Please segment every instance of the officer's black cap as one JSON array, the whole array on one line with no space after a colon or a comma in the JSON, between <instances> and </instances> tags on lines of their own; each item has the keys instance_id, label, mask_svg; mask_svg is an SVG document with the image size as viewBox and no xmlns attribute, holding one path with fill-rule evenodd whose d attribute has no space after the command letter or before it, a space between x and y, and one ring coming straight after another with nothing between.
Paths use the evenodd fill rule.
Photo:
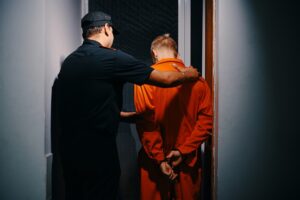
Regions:
<instances>
[{"instance_id":1,"label":"officer's black cap","mask_svg":"<svg viewBox=\"0 0 300 200\"><path fill-rule=\"evenodd\" d=\"M111 16L103 12L99 11L93 11L95 12L90 12L85 15L81 20L81 25L83 32L86 32L89 28L93 27L97 27L105 25L106 23L113 27L113 30L114 34L119 34L119 33L114 26L111 19Z\"/></svg>"}]
</instances>

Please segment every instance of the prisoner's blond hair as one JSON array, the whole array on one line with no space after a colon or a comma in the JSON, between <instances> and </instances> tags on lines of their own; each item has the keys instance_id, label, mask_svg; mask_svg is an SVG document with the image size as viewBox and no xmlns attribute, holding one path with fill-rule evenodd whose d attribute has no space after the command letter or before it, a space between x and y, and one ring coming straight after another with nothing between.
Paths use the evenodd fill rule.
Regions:
<instances>
[{"instance_id":1,"label":"prisoner's blond hair","mask_svg":"<svg viewBox=\"0 0 300 200\"><path fill-rule=\"evenodd\" d=\"M165 48L173 51L175 59L178 56L177 45L176 41L171 37L169 33L165 33L165 34L158 36L152 41L151 46L151 55L154 63L158 61L157 60L153 52L154 48L155 49Z\"/></svg>"}]
</instances>

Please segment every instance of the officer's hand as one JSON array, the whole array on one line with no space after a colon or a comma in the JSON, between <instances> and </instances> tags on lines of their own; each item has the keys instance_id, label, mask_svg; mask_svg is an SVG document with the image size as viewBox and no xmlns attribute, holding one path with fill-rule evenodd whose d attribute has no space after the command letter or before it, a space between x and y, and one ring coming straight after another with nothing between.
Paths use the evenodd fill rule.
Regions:
<instances>
[{"instance_id":1,"label":"officer's hand","mask_svg":"<svg viewBox=\"0 0 300 200\"><path fill-rule=\"evenodd\" d=\"M174 68L175 68L184 75L184 79L186 80L193 81L198 79L200 75L200 74L197 69L191 66L187 67L179 67L178 65L174 64L173 63Z\"/></svg>"},{"instance_id":2,"label":"officer's hand","mask_svg":"<svg viewBox=\"0 0 300 200\"><path fill-rule=\"evenodd\" d=\"M137 113L135 112L129 112L121 111L120 114L121 117L124 118L129 117L133 117L137 115Z\"/></svg>"}]
</instances>

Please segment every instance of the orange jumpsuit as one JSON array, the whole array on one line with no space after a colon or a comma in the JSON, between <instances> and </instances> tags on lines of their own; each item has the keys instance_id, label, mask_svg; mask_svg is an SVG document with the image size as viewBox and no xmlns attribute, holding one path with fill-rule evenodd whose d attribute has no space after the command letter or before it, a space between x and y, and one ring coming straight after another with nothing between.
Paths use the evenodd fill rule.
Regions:
<instances>
[{"instance_id":1,"label":"orange jumpsuit","mask_svg":"<svg viewBox=\"0 0 300 200\"><path fill-rule=\"evenodd\" d=\"M176 199L191 200L199 198L200 193L201 175L201 164L199 148L202 142L207 138L211 131L212 127L212 102L210 89L206 82L202 77L197 81L188 83L172 88L161 88L149 85L134 86L134 98L136 111L143 116L143 120L137 122L137 128L141 141L143 147L139 153L139 160L141 180L141 200L151 200L170 199L171 196ZM180 177L174 182L170 182L168 178L159 170L159 164L172 149L177 149L182 153L184 160L177 168ZM175 71L173 64L184 67L184 63L180 59L171 58L161 60L151 67L161 71Z\"/></svg>"}]
</instances>

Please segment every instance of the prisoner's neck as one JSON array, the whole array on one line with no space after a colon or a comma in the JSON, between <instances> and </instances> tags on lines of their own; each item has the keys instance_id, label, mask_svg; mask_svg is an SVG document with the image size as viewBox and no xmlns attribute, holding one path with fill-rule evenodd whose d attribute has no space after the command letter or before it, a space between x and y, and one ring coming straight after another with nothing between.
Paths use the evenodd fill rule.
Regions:
<instances>
[{"instance_id":1,"label":"prisoner's neck","mask_svg":"<svg viewBox=\"0 0 300 200\"><path fill-rule=\"evenodd\" d=\"M174 55L174 51L167 49L161 49L157 54L157 60L159 61L163 59L170 58L176 58L175 53Z\"/></svg>"}]
</instances>

